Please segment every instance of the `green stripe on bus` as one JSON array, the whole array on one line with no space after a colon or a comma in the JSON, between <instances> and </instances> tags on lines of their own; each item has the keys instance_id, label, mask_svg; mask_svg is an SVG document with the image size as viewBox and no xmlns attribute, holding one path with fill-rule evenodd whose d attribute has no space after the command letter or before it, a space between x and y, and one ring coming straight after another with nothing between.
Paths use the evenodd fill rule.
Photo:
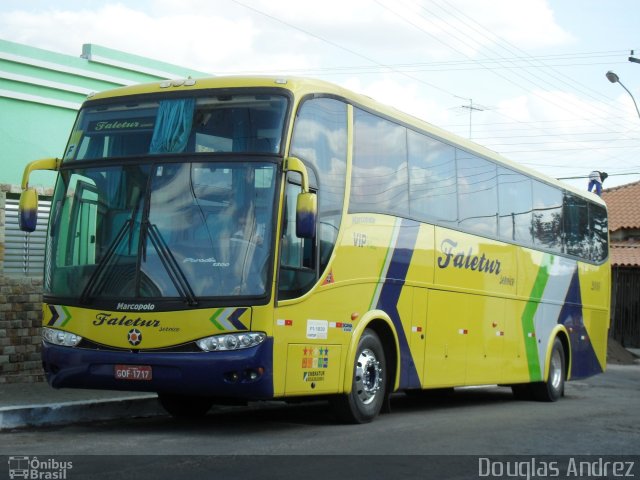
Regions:
<instances>
[{"instance_id":1,"label":"green stripe on bus","mask_svg":"<svg viewBox=\"0 0 640 480\"><path fill-rule=\"evenodd\" d=\"M68 310L65 306L61 306L61 307L66 317L60 326L64 327L72 318L72 316Z\"/></svg>"},{"instance_id":2,"label":"green stripe on bus","mask_svg":"<svg viewBox=\"0 0 640 480\"><path fill-rule=\"evenodd\" d=\"M397 242L398 235L397 234L398 224L399 220L395 218L394 222L394 226L391 233L391 237L378 277L378 283L375 289L372 297L370 303L369 310L374 309L377 305L379 294L382 288L383 283L384 283L383 279L386 275L388 267L388 263L390 259Z\"/></svg>"},{"instance_id":3,"label":"green stripe on bus","mask_svg":"<svg viewBox=\"0 0 640 480\"><path fill-rule=\"evenodd\" d=\"M221 324L217 322L217 319L221 314L224 310L225 309L218 309L210 318L210 320L218 329L223 331L226 330Z\"/></svg>"},{"instance_id":4,"label":"green stripe on bus","mask_svg":"<svg viewBox=\"0 0 640 480\"><path fill-rule=\"evenodd\" d=\"M542 381L539 356L538 352L537 339L535 335L535 325L534 321L535 315L543 297L544 291L549 278L549 267L553 260L552 256L548 254L544 254L542 263L539 269L530 295L530 299L526 305L522 317L522 325L529 372L531 382Z\"/></svg>"}]
</instances>

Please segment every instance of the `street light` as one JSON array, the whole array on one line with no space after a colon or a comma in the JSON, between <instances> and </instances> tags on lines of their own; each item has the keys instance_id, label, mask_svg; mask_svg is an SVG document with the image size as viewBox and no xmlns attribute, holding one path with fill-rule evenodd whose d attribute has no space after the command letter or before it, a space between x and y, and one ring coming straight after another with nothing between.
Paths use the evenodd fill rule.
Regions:
<instances>
[{"instance_id":1,"label":"street light","mask_svg":"<svg viewBox=\"0 0 640 480\"><path fill-rule=\"evenodd\" d=\"M639 117L640 117L640 111L636 102L635 99L632 94L624 85L620 80L617 74L612 71L608 71L606 74L607 79L612 83L619 83L627 92L630 96L633 101L636 111L637 112Z\"/></svg>"}]
</instances>

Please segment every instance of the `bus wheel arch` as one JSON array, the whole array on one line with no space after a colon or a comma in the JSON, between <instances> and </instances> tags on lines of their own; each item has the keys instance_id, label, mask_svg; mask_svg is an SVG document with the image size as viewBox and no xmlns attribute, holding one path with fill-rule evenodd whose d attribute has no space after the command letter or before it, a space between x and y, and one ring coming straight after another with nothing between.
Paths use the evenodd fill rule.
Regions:
<instances>
[{"instance_id":1,"label":"bus wheel arch","mask_svg":"<svg viewBox=\"0 0 640 480\"><path fill-rule=\"evenodd\" d=\"M564 358L564 380L568 381L571 376L572 355L569 334L565 326L559 323L549 336L547 348L548 353L545 359L544 374L544 379L547 380L550 374L550 363L554 345L557 339L562 346Z\"/></svg>"},{"instance_id":2,"label":"bus wheel arch","mask_svg":"<svg viewBox=\"0 0 640 480\"><path fill-rule=\"evenodd\" d=\"M383 411L389 412L388 396L397 389L399 382L399 346L397 337L394 331L388 323L382 320L373 320L366 327L376 332L382 343L386 361L387 374L386 379L387 383L386 392L387 397L383 406Z\"/></svg>"},{"instance_id":3,"label":"bus wheel arch","mask_svg":"<svg viewBox=\"0 0 640 480\"><path fill-rule=\"evenodd\" d=\"M347 357L345 369L344 393L333 397L331 403L334 410L339 419L347 423L367 423L374 419L380 412L389 410L389 394L395 389L398 369L397 339L389 321L379 317L360 322L359 327L354 332Z\"/></svg>"},{"instance_id":4,"label":"bus wheel arch","mask_svg":"<svg viewBox=\"0 0 640 480\"><path fill-rule=\"evenodd\" d=\"M561 342L564 350L565 362L565 380L570 380L571 376L572 357L572 353L568 334L565 329L558 330L557 337Z\"/></svg>"},{"instance_id":5,"label":"bus wheel arch","mask_svg":"<svg viewBox=\"0 0 640 480\"><path fill-rule=\"evenodd\" d=\"M532 384L531 388L534 398L539 401L554 402L560 399L564 394L565 385L568 375L568 353L566 336L562 333L552 336L549 353L545 368L546 373L545 380Z\"/></svg>"}]
</instances>

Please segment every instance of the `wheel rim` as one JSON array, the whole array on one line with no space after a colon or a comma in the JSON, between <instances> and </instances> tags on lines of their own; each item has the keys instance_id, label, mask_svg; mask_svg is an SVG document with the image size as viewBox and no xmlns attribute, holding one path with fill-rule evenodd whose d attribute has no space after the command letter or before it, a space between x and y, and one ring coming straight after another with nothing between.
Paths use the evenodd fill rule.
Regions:
<instances>
[{"instance_id":1,"label":"wheel rim","mask_svg":"<svg viewBox=\"0 0 640 480\"><path fill-rule=\"evenodd\" d=\"M562 381L562 358L561 354L559 350L555 349L552 354L550 365L550 382L551 386L555 391L559 391L561 387Z\"/></svg>"},{"instance_id":2,"label":"wheel rim","mask_svg":"<svg viewBox=\"0 0 640 480\"><path fill-rule=\"evenodd\" d=\"M354 386L358 397L363 404L371 404L375 399L382 386L382 369L379 362L376 357L375 353L369 349L364 349L360 354L356 362L355 377L355 381Z\"/></svg>"}]
</instances>

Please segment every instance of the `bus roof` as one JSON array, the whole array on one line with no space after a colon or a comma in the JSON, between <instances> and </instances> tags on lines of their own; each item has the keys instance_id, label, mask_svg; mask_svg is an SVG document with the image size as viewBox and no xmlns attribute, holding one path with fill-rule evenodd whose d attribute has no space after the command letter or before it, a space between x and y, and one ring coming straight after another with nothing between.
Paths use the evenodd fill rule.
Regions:
<instances>
[{"instance_id":1,"label":"bus roof","mask_svg":"<svg viewBox=\"0 0 640 480\"><path fill-rule=\"evenodd\" d=\"M299 77L235 76L220 76L207 78L166 80L158 82L134 85L105 91L91 95L87 100L92 101L120 97L185 91L249 87L281 88L291 91L297 99L312 94L326 94L342 98L353 104L381 114L415 129L423 131L447 143L458 146L468 151L492 160L499 164L516 170L578 195L585 197L596 203L604 204L603 200L595 194L574 187L538 171L522 165L509 159L490 149L465 138L461 137L419 118L401 111L392 106L383 104L365 95L359 94L332 83L320 80Z\"/></svg>"}]
</instances>

